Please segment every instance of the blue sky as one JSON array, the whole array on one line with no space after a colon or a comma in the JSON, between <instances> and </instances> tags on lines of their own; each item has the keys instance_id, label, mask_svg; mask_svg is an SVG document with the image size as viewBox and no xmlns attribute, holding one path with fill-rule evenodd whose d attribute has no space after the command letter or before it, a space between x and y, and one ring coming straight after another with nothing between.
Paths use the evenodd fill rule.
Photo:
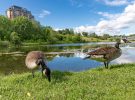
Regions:
<instances>
[{"instance_id":1,"label":"blue sky","mask_svg":"<svg viewBox=\"0 0 135 100\"><path fill-rule=\"evenodd\" d=\"M135 33L135 5L134 0L0 0L0 14L5 15L5 10L11 6L11 5L15 5L23 7L31 11L37 21L38 20L42 25L47 26L51 26L55 29L72 28L77 32L83 32L81 31L91 32L95 32L99 34L107 33L112 34L128 34Z\"/></svg>"}]
</instances>

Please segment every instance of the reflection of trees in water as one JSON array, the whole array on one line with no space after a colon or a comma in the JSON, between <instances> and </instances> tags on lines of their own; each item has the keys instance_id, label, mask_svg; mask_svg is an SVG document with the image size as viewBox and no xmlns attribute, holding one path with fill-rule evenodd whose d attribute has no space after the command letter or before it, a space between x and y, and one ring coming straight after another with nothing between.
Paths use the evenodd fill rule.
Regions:
<instances>
[{"instance_id":1,"label":"reflection of trees in water","mask_svg":"<svg viewBox=\"0 0 135 100\"><path fill-rule=\"evenodd\" d=\"M18 48L12 47L9 48L5 47L6 48L2 47L2 49L0 46L0 52L4 52L8 53L13 52L23 52L25 53L21 54L22 56L7 55L0 55L0 73L8 74L13 73L19 73L26 72L27 70L27 69L24 63L25 56L22 55L24 55L28 53L29 51L40 50L46 52L44 53L55 52L60 52L57 54L46 54L46 57L48 61L50 61L54 59L56 57L75 57L86 56L82 54L85 53L91 50L93 50L100 47L112 46L115 44L93 44L89 45L85 44L87 45L71 46L53 46L55 45L51 46L39 45L31 46L23 46ZM122 46L127 47L127 45L134 47L135 47L135 43L131 43L129 44L125 44L123 45L122 43ZM62 52L67 52L65 53L60 53ZM21 55L19 54L18 54L16 55ZM74 53L69 53L72 52ZM76 56L75 54L76 52Z\"/></svg>"},{"instance_id":2,"label":"reflection of trees in water","mask_svg":"<svg viewBox=\"0 0 135 100\"><path fill-rule=\"evenodd\" d=\"M2 73L6 75L8 74L15 73L20 73L28 71L24 63L25 56L19 56L7 55L3 55L1 56L0 57L0 73Z\"/></svg>"},{"instance_id":3,"label":"reflection of trees in water","mask_svg":"<svg viewBox=\"0 0 135 100\"><path fill-rule=\"evenodd\" d=\"M19 48L14 47L6 48L8 47L2 48L0 48L0 52L12 52L17 51L24 52L26 54L30 51L34 51L38 50L46 52L59 52L72 49L78 49L82 47L74 46L65 46L67 47L61 46L45 46L41 45L43 46L38 45L40 46L36 45L34 46L27 46L17 47Z\"/></svg>"},{"instance_id":4,"label":"reflection of trees in water","mask_svg":"<svg viewBox=\"0 0 135 100\"><path fill-rule=\"evenodd\" d=\"M82 48L86 50L84 51L88 51L88 49L92 49L102 47L110 46L114 46L113 42L112 44L104 44L106 43L102 44L94 43L96 44L92 43L94 44L89 44L85 43L87 44L79 45L79 44L74 46L74 45L69 46L68 44L66 45L67 44L63 45L36 45L38 44L32 45L23 46L16 48L18 47L2 47L0 48L0 52L11 52L18 51L22 52L27 53L30 51L39 50L46 52L58 52L67 51L73 49L71 50L76 49L82 49ZM135 43L129 43L131 44L126 43L128 44L121 44L121 47L124 47L128 45L134 47L135 47Z\"/></svg>"}]
</instances>

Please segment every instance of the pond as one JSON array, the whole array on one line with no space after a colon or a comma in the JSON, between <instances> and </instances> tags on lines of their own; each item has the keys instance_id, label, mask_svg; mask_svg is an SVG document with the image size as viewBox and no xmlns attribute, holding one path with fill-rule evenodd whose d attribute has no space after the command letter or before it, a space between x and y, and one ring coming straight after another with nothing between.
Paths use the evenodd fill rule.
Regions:
<instances>
[{"instance_id":1,"label":"pond","mask_svg":"<svg viewBox=\"0 0 135 100\"><path fill-rule=\"evenodd\" d=\"M103 66L103 64L104 63L89 59L82 59L85 57L85 53L89 51L93 50L99 47L103 47L108 45L110 46L114 46L115 43L113 42L99 42L95 43L85 43L67 44L48 45L29 46L24 46L20 48L1 48L0 51L0 74L2 74L6 75L14 73L21 73L30 71L26 68L24 61L25 61L26 54L30 51L35 50L40 50L44 51L45 54L47 59L47 63L48 67L52 70L67 71L82 71L97 67ZM111 64L115 64L130 63L134 63L135 61L135 43L131 43L129 44L122 44L121 47L122 51L122 55L118 58L112 61Z\"/></svg>"}]
</instances>

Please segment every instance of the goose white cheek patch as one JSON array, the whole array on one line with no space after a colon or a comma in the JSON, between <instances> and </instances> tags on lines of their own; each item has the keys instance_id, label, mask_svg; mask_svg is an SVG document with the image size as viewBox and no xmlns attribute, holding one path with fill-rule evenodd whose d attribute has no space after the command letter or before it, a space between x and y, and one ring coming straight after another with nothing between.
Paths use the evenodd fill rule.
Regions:
<instances>
[{"instance_id":1,"label":"goose white cheek patch","mask_svg":"<svg viewBox=\"0 0 135 100\"><path fill-rule=\"evenodd\" d=\"M44 75L46 75L45 72L46 74L46 69L44 69L43 72Z\"/></svg>"}]
</instances>

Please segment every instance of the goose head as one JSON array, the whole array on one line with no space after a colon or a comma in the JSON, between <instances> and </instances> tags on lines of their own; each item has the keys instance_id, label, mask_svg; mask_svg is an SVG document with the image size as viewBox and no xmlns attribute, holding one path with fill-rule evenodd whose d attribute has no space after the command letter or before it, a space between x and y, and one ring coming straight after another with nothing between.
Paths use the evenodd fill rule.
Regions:
<instances>
[{"instance_id":1,"label":"goose head","mask_svg":"<svg viewBox=\"0 0 135 100\"><path fill-rule=\"evenodd\" d=\"M45 74L49 82L51 81L51 70L47 67L43 70L44 76Z\"/></svg>"},{"instance_id":2,"label":"goose head","mask_svg":"<svg viewBox=\"0 0 135 100\"><path fill-rule=\"evenodd\" d=\"M48 68L43 59L38 59L36 62L37 65L42 67L42 71L43 75L45 75L50 83L51 79L51 70Z\"/></svg>"}]
</instances>

